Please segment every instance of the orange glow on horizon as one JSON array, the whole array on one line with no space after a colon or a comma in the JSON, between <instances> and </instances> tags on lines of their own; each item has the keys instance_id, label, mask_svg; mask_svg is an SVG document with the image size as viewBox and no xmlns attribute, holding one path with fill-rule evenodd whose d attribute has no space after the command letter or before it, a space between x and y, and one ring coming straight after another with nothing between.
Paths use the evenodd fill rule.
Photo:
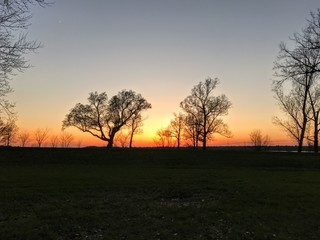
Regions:
<instances>
[{"instance_id":1,"label":"orange glow on horizon","mask_svg":"<svg viewBox=\"0 0 320 240\"><path fill-rule=\"evenodd\" d=\"M99 139L93 136L88 133L81 132L76 129L72 130L66 132L72 133L73 139L69 147L82 147L95 146L102 147L107 145L107 142ZM227 138L220 136L216 135L208 142L207 146L250 146L251 144L249 134L245 133L243 134L236 134L231 138ZM154 140L156 133L157 129L152 132L146 132L140 135L135 135L133 141L133 147L156 147L157 145ZM296 145L293 141L284 134L276 136L270 136L270 145ZM48 138L44 142L43 146L47 147L51 147L51 136L59 136L60 132L55 133L50 131ZM34 140L31 140L26 146L37 146ZM188 145L183 139L181 145L183 147ZM120 143L115 143L114 146L121 147ZM20 145L17 141L15 145ZM200 146L202 145L200 142Z\"/></svg>"},{"instance_id":2,"label":"orange glow on horizon","mask_svg":"<svg viewBox=\"0 0 320 240\"><path fill-rule=\"evenodd\" d=\"M250 146L251 144L249 135L252 130L260 129L264 135L268 134L270 141L270 145L295 145L296 143L289 138L282 130L271 124L267 125L263 128L256 127L252 124L245 124L245 122L240 123L232 119L227 118L226 121L228 123L233 134L233 138L227 138L215 134L212 139L213 140L208 141L208 146ZM157 146L154 140L158 129L167 127L172 119L173 115L169 113L165 116L159 116L147 119L142 127L144 133L137 135L135 135L133 141L133 147L152 147ZM69 147L102 146L106 146L107 142L99 139L91 135L92 134L82 132L75 128L71 127L64 130L73 135L73 140ZM49 132L49 136L46 140L43 146L51 147L51 140L52 136L61 136L61 126L52 124L52 127ZM31 138L35 129L32 123L26 128L20 128L21 132L25 129L30 132ZM33 138L26 146L37 146ZM188 146L184 140L180 146ZM16 141L15 145L19 146L19 141ZM118 142L115 146L121 147ZM240 128L233 128L238 125Z\"/></svg>"}]
</instances>

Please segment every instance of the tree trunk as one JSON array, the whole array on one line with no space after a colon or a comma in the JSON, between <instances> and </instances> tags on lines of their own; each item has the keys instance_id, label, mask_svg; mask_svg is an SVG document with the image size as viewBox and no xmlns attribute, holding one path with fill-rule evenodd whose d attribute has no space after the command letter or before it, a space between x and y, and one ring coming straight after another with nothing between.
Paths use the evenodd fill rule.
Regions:
<instances>
[{"instance_id":1,"label":"tree trunk","mask_svg":"<svg viewBox=\"0 0 320 240\"><path fill-rule=\"evenodd\" d=\"M130 137L129 148L132 148L132 145L134 132L132 130Z\"/></svg>"},{"instance_id":2,"label":"tree trunk","mask_svg":"<svg viewBox=\"0 0 320 240\"><path fill-rule=\"evenodd\" d=\"M303 119L301 132L299 142L298 148L298 152L302 152L303 142L305 134L308 118L308 116L306 112L307 98L308 98L309 88L310 88L307 83L308 78L306 76L306 88L304 94L303 104L302 109Z\"/></svg>"},{"instance_id":3,"label":"tree trunk","mask_svg":"<svg viewBox=\"0 0 320 240\"><path fill-rule=\"evenodd\" d=\"M118 130L114 128L113 128L110 134L107 146L107 148L112 148L113 146L114 139L115 135Z\"/></svg>"},{"instance_id":4,"label":"tree trunk","mask_svg":"<svg viewBox=\"0 0 320 240\"><path fill-rule=\"evenodd\" d=\"M107 148L112 148L113 146L113 139L110 138L109 142L108 140Z\"/></svg>"},{"instance_id":5,"label":"tree trunk","mask_svg":"<svg viewBox=\"0 0 320 240\"><path fill-rule=\"evenodd\" d=\"M303 143L305 132L305 127L304 125L301 131L300 137L298 143L298 152L302 152Z\"/></svg>"},{"instance_id":6,"label":"tree trunk","mask_svg":"<svg viewBox=\"0 0 320 240\"><path fill-rule=\"evenodd\" d=\"M319 152L319 146L318 148L319 139L319 135L318 137L319 132L318 127L319 113L318 111L315 115L314 124L314 152L317 153Z\"/></svg>"},{"instance_id":7,"label":"tree trunk","mask_svg":"<svg viewBox=\"0 0 320 240\"><path fill-rule=\"evenodd\" d=\"M317 153L319 152L318 139L318 135L315 135L314 144L314 152Z\"/></svg>"},{"instance_id":8,"label":"tree trunk","mask_svg":"<svg viewBox=\"0 0 320 240\"><path fill-rule=\"evenodd\" d=\"M206 140L207 136L204 132L203 139L203 145L202 149L205 150L206 150L207 140L206 142L207 138Z\"/></svg>"}]
</instances>

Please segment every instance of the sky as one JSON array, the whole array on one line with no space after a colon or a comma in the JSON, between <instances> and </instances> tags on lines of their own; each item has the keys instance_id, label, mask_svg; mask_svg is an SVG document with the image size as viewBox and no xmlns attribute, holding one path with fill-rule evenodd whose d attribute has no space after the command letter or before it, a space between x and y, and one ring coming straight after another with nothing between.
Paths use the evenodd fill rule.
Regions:
<instances>
[{"instance_id":1,"label":"sky","mask_svg":"<svg viewBox=\"0 0 320 240\"><path fill-rule=\"evenodd\" d=\"M52 6L44 8L35 6L28 34L29 38L41 42L44 46L37 53L28 55L32 68L16 75L11 83L14 90L8 98L15 102L19 118L18 125L21 130L33 131L38 128L49 128L51 134L59 134L64 116L79 102L84 104L91 91L106 92L110 98L123 89L132 90L141 94L153 107L143 114L148 118L144 123L143 134L135 138L134 146L149 146L154 144L153 140L157 130L169 124L174 112L180 112L179 103L190 94L192 87L208 77L220 79L220 84L215 91L216 95L225 94L233 104L225 120L233 134L231 139L215 136L212 145L249 145L249 133L257 128L270 137L272 144L287 144L291 141L282 130L272 124L272 117L282 116L271 91L273 75L273 64L279 51L279 45L281 41L289 43L289 38L295 32L299 32L305 26L311 12L320 7L319 0L220 0L56 0ZM74 135L76 140L83 145L106 145L106 143L76 129L71 128L66 130Z\"/></svg>"}]
</instances>

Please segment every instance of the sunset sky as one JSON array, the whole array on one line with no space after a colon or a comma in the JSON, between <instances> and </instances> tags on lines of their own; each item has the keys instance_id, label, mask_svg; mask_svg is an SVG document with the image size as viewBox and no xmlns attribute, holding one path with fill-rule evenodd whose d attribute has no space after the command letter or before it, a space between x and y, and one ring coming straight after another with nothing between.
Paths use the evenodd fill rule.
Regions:
<instances>
[{"instance_id":1,"label":"sunset sky","mask_svg":"<svg viewBox=\"0 0 320 240\"><path fill-rule=\"evenodd\" d=\"M230 140L216 136L213 145L239 145L248 144L250 132L255 129L261 129L263 133L268 134L273 144L286 144L290 139L277 127L272 124L272 117L280 114L271 90L273 75L273 65L279 50L278 46L281 41L289 42L289 37L303 28L310 13L320 7L320 0L220 0L74 0L56 0L52 6L44 8L35 7L28 36L41 42L45 46L35 53L28 55L32 68L16 75L11 83L14 90L9 97L15 103L19 117L18 128L33 131L37 128L49 127L51 134L60 134L62 119L77 102L85 103L89 93L93 91L106 92L110 98L121 90L130 89L142 94L152 105L152 109L145 112L144 134L136 138L135 146L151 146L157 129L168 125L174 113L180 111L179 104L190 92L193 86L209 77L218 77L221 82L215 94L225 93L233 105L225 119L234 135ZM105 145L105 143L75 129L69 130L83 145Z\"/></svg>"}]
</instances>

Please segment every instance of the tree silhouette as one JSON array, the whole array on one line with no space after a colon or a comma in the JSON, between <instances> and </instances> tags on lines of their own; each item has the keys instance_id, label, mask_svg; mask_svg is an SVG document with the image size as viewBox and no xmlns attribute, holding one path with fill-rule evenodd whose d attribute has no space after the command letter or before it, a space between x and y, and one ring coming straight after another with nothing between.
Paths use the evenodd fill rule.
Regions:
<instances>
[{"instance_id":1,"label":"tree silhouette","mask_svg":"<svg viewBox=\"0 0 320 240\"><path fill-rule=\"evenodd\" d=\"M258 130L254 130L249 134L251 142L254 148L259 151L264 147L268 146L268 145L270 142L269 136L267 135L263 135L261 131L262 130L256 129Z\"/></svg>"},{"instance_id":2,"label":"tree silhouette","mask_svg":"<svg viewBox=\"0 0 320 240\"><path fill-rule=\"evenodd\" d=\"M175 119L171 120L170 125L172 136L176 139L177 143L177 148L180 148L181 144L181 140L183 133L183 131L185 123L185 116L181 113L178 114L174 113L174 118Z\"/></svg>"},{"instance_id":3,"label":"tree silhouette","mask_svg":"<svg viewBox=\"0 0 320 240\"><path fill-rule=\"evenodd\" d=\"M50 144L52 148L54 148L58 147L59 143L59 136L57 135L52 135L50 138Z\"/></svg>"},{"instance_id":4,"label":"tree silhouette","mask_svg":"<svg viewBox=\"0 0 320 240\"><path fill-rule=\"evenodd\" d=\"M25 57L26 54L39 48L41 44L35 41L28 40L27 35L24 31L30 26L30 20L32 17L30 7L36 4L44 6L49 4L44 0L4 0L0 2L0 107L5 108L8 106L5 98L8 93L12 91L9 83L10 77L14 74L15 70L20 71L30 67L28 61Z\"/></svg>"},{"instance_id":5,"label":"tree silhouette","mask_svg":"<svg viewBox=\"0 0 320 240\"><path fill-rule=\"evenodd\" d=\"M319 114L320 110L319 105L319 88L320 58L320 10L318 9L316 13L311 13L311 18L308 22L307 26L303 29L301 33L295 33L290 39L293 44L293 48L291 50L283 41L280 45L280 50L274 65L275 75L277 78L274 82L274 90L276 94L276 99L283 105L282 101L279 97L279 89L282 90L285 83L287 89L290 84L292 90L289 94L295 94L299 96L300 101L299 118L293 117L291 113L285 108L282 107L283 112L288 115L290 119L286 122L295 122L298 126L298 151L301 152L307 129L309 120L313 121L314 134L313 138L314 146L314 150L318 152L319 118ZM287 125L280 124L278 125L283 126L286 131L288 131ZM280 97L285 95L283 93ZM292 99L298 97L294 96Z\"/></svg>"},{"instance_id":6,"label":"tree silhouette","mask_svg":"<svg viewBox=\"0 0 320 240\"><path fill-rule=\"evenodd\" d=\"M118 147L119 146L123 148L127 147L128 145L128 141L130 134L121 130L116 134L116 135L114 139L114 145Z\"/></svg>"},{"instance_id":7,"label":"tree silhouette","mask_svg":"<svg viewBox=\"0 0 320 240\"><path fill-rule=\"evenodd\" d=\"M188 127L193 129L197 127L195 134L196 138L196 143L199 139L203 144L203 149L206 149L208 139L212 134L217 133L227 137L231 137L231 133L228 128L228 127L223 121L220 117L227 115L228 111L231 106L231 103L225 95L216 96L218 97L213 96L213 91L220 81L216 78L214 79L208 78L203 82L201 82L195 86L191 89L191 94L180 103L180 107L184 110L186 114L188 119L193 121L188 121L186 122L192 125Z\"/></svg>"},{"instance_id":8,"label":"tree silhouette","mask_svg":"<svg viewBox=\"0 0 320 240\"><path fill-rule=\"evenodd\" d=\"M114 138L117 132L118 132L130 122L133 118L151 107L151 104L146 101L140 94L138 94L131 90L123 90L109 100L106 93L104 92L100 94L96 92L89 94L88 101L90 103L86 105L79 103L73 108L72 108L63 121L63 129L70 127L75 127L84 132L87 132L96 137L104 141L108 142L107 147L111 148L113 145Z\"/></svg>"},{"instance_id":9,"label":"tree silhouette","mask_svg":"<svg viewBox=\"0 0 320 240\"><path fill-rule=\"evenodd\" d=\"M25 129L24 131L20 131L18 134L18 139L21 144L21 147L25 147L30 140L31 137L30 132L26 131Z\"/></svg>"},{"instance_id":10,"label":"tree silhouette","mask_svg":"<svg viewBox=\"0 0 320 240\"><path fill-rule=\"evenodd\" d=\"M174 145L173 137L172 132L169 125L169 127L165 128L161 128L157 130L156 135L154 139L155 144L159 146L164 148L165 147L173 147Z\"/></svg>"},{"instance_id":11,"label":"tree silhouette","mask_svg":"<svg viewBox=\"0 0 320 240\"><path fill-rule=\"evenodd\" d=\"M49 129L47 128L37 128L34 132L34 138L37 143L38 147L40 148L48 137L49 135Z\"/></svg>"},{"instance_id":12,"label":"tree silhouette","mask_svg":"<svg viewBox=\"0 0 320 240\"><path fill-rule=\"evenodd\" d=\"M129 126L130 139L129 140L129 148L132 148L133 140L134 135L138 134L142 134L143 133L143 129L141 127L143 126L143 122L145 119L144 120L141 114L139 114L132 117L128 124Z\"/></svg>"},{"instance_id":13,"label":"tree silhouette","mask_svg":"<svg viewBox=\"0 0 320 240\"><path fill-rule=\"evenodd\" d=\"M62 147L67 148L69 147L74 138L72 134L67 132L63 131L60 136L60 142Z\"/></svg>"},{"instance_id":14,"label":"tree silhouette","mask_svg":"<svg viewBox=\"0 0 320 240\"><path fill-rule=\"evenodd\" d=\"M16 135L18 131L18 128L16 124L16 120L13 116L13 118L9 117L5 122L1 121L0 122L0 143L1 143L6 146L11 146L11 145L15 139Z\"/></svg>"},{"instance_id":15,"label":"tree silhouette","mask_svg":"<svg viewBox=\"0 0 320 240\"><path fill-rule=\"evenodd\" d=\"M291 90L288 94L285 94L283 90L283 86L279 85L281 86L274 88L275 97L278 102L280 109L284 112L285 120L278 117L273 117L273 123L279 126L284 129L287 133L289 137L290 137L296 141L298 145L298 149L299 153L302 150L303 142L308 124L308 115L310 114L311 110L310 106L306 104L306 99L304 94L301 94L301 90L302 86L296 85L296 87Z\"/></svg>"}]
</instances>

